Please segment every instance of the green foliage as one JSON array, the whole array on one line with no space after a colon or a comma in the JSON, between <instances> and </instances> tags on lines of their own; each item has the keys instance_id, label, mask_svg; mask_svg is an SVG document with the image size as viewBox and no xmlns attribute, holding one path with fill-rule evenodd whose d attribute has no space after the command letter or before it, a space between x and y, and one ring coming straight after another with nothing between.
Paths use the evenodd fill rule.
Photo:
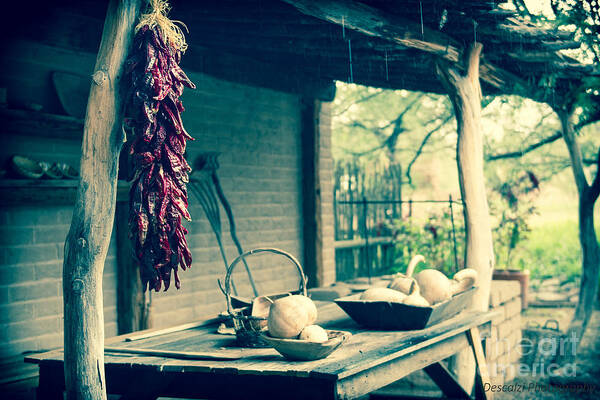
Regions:
<instances>
[{"instance_id":1,"label":"green foliage","mask_svg":"<svg viewBox=\"0 0 600 400\"><path fill-rule=\"evenodd\" d=\"M391 272L405 272L411 258L418 253L425 257L425 263L418 266L416 272L425 267L437 269L450 276L458 270L463 268L464 240L464 230L462 215L454 215L456 241L457 245L456 254L458 261L458 266L455 262L453 239L452 221L449 209L445 208L440 211L430 213L426 220L420 222L408 219L394 221L393 226L396 239L396 253L395 262Z\"/></svg>"},{"instance_id":2,"label":"green foliage","mask_svg":"<svg viewBox=\"0 0 600 400\"><path fill-rule=\"evenodd\" d=\"M534 201L539 193L539 181L532 172L526 171L507 180L492 182L488 197L490 208L490 213L494 219L493 228L494 247L497 268L524 269L523 265L514 262L523 251L522 243L531 231L529 221L535 211Z\"/></svg>"},{"instance_id":3,"label":"green foliage","mask_svg":"<svg viewBox=\"0 0 600 400\"><path fill-rule=\"evenodd\" d=\"M525 269L529 269L532 277L542 279L551 277L562 276L574 280L579 278L581 274L581 247L578 238L578 227L576 221L565 221L561 223L552 223L537 227L531 231L530 235L522 244L522 251L514 257L513 264Z\"/></svg>"}]
</instances>

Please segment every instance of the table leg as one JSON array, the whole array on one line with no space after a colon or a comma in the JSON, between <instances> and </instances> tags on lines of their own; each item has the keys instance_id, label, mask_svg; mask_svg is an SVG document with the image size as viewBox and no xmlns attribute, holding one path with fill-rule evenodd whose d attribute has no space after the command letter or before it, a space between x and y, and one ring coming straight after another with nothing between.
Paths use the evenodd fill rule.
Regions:
<instances>
[{"instance_id":1,"label":"table leg","mask_svg":"<svg viewBox=\"0 0 600 400\"><path fill-rule=\"evenodd\" d=\"M461 385L456 379L454 375L442 364L438 362L425 367L424 370L428 376L432 379L441 390L446 397L454 399L470 399L470 395Z\"/></svg>"},{"instance_id":2,"label":"table leg","mask_svg":"<svg viewBox=\"0 0 600 400\"><path fill-rule=\"evenodd\" d=\"M477 378L478 388L475 392L477 398L482 398L487 400L491 400L493 396L490 391L485 391L484 388L485 383L489 383L490 381L487 365L481 342L481 338L477 326L467 331L467 337L474 354L479 377Z\"/></svg>"}]
</instances>

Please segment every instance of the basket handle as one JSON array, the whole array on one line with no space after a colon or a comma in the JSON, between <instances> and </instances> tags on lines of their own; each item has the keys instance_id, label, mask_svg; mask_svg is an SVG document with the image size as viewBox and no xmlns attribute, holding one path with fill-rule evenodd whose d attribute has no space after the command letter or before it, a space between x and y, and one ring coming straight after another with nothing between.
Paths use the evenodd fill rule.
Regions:
<instances>
[{"instance_id":1,"label":"basket handle","mask_svg":"<svg viewBox=\"0 0 600 400\"><path fill-rule=\"evenodd\" d=\"M548 319L543 326L543 329L552 329L557 331L561 330L559 328L559 322L555 319ZM554 327L549 326L551 325L554 325Z\"/></svg>"},{"instance_id":2,"label":"basket handle","mask_svg":"<svg viewBox=\"0 0 600 400\"><path fill-rule=\"evenodd\" d=\"M307 279L299 262L294 256L282 250L274 248L257 248L245 252L241 254L231 263L227 269L226 278L225 276L224 292L227 302L227 310L230 315L233 315L231 301L230 289L231 277L234 268L237 264L248 256L266 252L284 256L296 266L300 276L300 285L299 290L301 290L304 296L307 296Z\"/></svg>"}]
</instances>

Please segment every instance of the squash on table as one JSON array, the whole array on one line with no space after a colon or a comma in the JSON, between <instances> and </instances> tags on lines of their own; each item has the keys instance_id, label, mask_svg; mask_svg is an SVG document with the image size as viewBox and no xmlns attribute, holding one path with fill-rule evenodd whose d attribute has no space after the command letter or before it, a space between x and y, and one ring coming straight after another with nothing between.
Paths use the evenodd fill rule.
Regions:
<instances>
[{"instance_id":1,"label":"squash on table","mask_svg":"<svg viewBox=\"0 0 600 400\"><path fill-rule=\"evenodd\" d=\"M308 325L300 332L299 339L317 343L321 343L328 340L328 336L327 331L318 325Z\"/></svg>"},{"instance_id":2,"label":"squash on table","mask_svg":"<svg viewBox=\"0 0 600 400\"><path fill-rule=\"evenodd\" d=\"M442 272L432 269L427 269L420 272L415 277L420 289L422 295L431 305L448 300L454 295L466 290L475 284L477 277L477 271L468 268L457 272L452 279L447 278Z\"/></svg>"},{"instance_id":3,"label":"squash on table","mask_svg":"<svg viewBox=\"0 0 600 400\"><path fill-rule=\"evenodd\" d=\"M440 271L433 269L427 269L418 273L415 277L420 289L421 295L432 305L448 300L452 297L452 285L450 280Z\"/></svg>"},{"instance_id":4,"label":"squash on table","mask_svg":"<svg viewBox=\"0 0 600 400\"><path fill-rule=\"evenodd\" d=\"M463 292L472 287L477 283L478 274L476 270L470 268L466 268L459 271L453 276L452 289L452 294L455 295L459 293Z\"/></svg>"},{"instance_id":5,"label":"squash on table","mask_svg":"<svg viewBox=\"0 0 600 400\"><path fill-rule=\"evenodd\" d=\"M271 336L279 338L292 338L297 337L305 326L310 325L315 321L317 316L316 307L312 301L305 296L297 295L292 295L275 300L270 307L267 323L269 332Z\"/></svg>"},{"instance_id":6,"label":"squash on table","mask_svg":"<svg viewBox=\"0 0 600 400\"><path fill-rule=\"evenodd\" d=\"M421 296L418 284L414 280L410 289L409 294L403 301L404 304L409 305L422 307L426 307L430 306L429 302L422 296Z\"/></svg>"},{"instance_id":7,"label":"squash on table","mask_svg":"<svg viewBox=\"0 0 600 400\"><path fill-rule=\"evenodd\" d=\"M402 302L406 296L406 295L396 290L387 288L375 287L376 288L371 288L362 293L360 297L361 300L372 301L400 302Z\"/></svg>"},{"instance_id":8,"label":"squash on table","mask_svg":"<svg viewBox=\"0 0 600 400\"><path fill-rule=\"evenodd\" d=\"M413 282L415 282L412 276L414 269L419 262L424 262L425 258L421 255L415 255L410 261L405 274L398 273L396 276L387 287L401 292L408 295L411 289Z\"/></svg>"}]
</instances>

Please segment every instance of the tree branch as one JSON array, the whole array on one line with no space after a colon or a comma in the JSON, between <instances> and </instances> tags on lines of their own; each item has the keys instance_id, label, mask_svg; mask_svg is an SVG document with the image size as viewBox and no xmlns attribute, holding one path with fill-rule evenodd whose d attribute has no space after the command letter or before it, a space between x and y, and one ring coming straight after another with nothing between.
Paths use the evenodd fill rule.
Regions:
<instances>
[{"instance_id":1,"label":"tree branch","mask_svg":"<svg viewBox=\"0 0 600 400\"><path fill-rule=\"evenodd\" d=\"M568 150L576 185L580 196L583 196L589 188L586 176L585 177L584 166L581 153L581 149L578 143L572 120L573 114L572 107L570 111L560 110L556 110L557 113L561 122L562 134Z\"/></svg>"},{"instance_id":2,"label":"tree branch","mask_svg":"<svg viewBox=\"0 0 600 400\"><path fill-rule=\"evenodd\" d=\"M408 183L412 185L411 169L414 164L422 153L424 148L426 144L434 133L438 131L447 123L452 119L454 115L452 114L442 121L442 123L433 129L428 132L423 139L420 145L415 154L409 163L406 170L405 175L407 177Z\"/></svg>"},{"instance_id":3,"label":"tree branch","mask_svg":"<svg viewBox=\"0 0 600 400\"><path fill-rule=\"evenodd\" d=\"M347 112L353 105L361 103L369 100L385 92L383 91L379 91L366 96L365 96L354 101L350 104L346 106L343 110L332 115L335 117L340 116Z\"/></svg>"},{"instance_id":4,"label":"tree branch","mask_svg":"<svg viewBox=\"0 0 600 400\"><path fill-rule=\"evenodd\" d=\"M554 142L562 137L562 133L558 132L557 133L529 146L522 150L504 153L486 156L486 161L493 161L501 159L516 158L522 157L522 156L547 144Z\"/></svg>"},{"instance_id":5,"label":"tree branch","mask_svg":"<svg viewBox=\"0 0 600 400\"><path fill-rule=\"evenodd\" d=\"M365 151L361 152L355 152L346 148L341 148L342 151L349 154L359 157L366 155L381 149L385 147L386 143L384 141L383 143L375 147Z\"/></svg>"}]
</instances>

